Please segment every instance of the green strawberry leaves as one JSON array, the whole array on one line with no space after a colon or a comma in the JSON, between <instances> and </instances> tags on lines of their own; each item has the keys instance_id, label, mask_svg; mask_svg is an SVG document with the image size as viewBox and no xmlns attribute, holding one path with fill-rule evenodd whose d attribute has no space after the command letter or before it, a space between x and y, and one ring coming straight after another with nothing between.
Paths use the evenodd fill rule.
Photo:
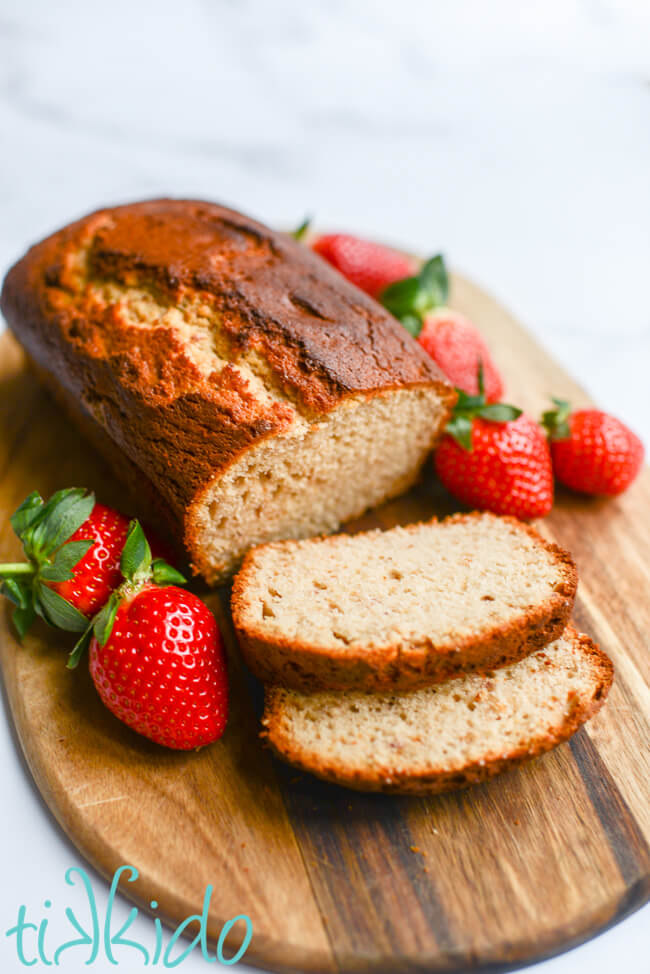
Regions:
<instances>
[{"instance_id":1,"label":"green strawberry leaves","mask_svg":"<svg viewBox=\"0 0 650 974\"><path fill-rule=\"evenodd\" d=\"M12 620L21 640L37 615L31 600L31 586L29 580L18 579L9 577L4 579L0 587L0 593L10 600L16 607L12 614Z\"/></svg>"},{"instance_id":2,"label":"green strawberry leaves","mask_svg":"<svg viewBox=\"0 0 650 974\"><path fill-rule=\"evenodd\" d=\"M431 307L443 305L447 302L449 293L449 280L443 256L439 254L431 258L424 263L418 275L421 290L426 294Z\"/></svg>"},{"instance_id":3,"label":"green strawberry leaves","mask_svg":"<svg viewBox=\"0 0 650 974\"><path fill-rule=\"evenodd\" d=\"M90 549L95 541L90 540L80 540L66 543L57 551L52 562L44 566L39 573L40 578L47 581L59 582L73 579L74 575L72 570Z\"/></svg>"},{"instance_id":4,"label":"green strawberry leaves","mask_svg":"<svg viewBox=\"0 0 650 974\"><path fill-rule=\"evenodd\" d=\"M22 540L24 534L40 513L44 505L44 501L38 492L34 490L22 503L13 514L10 519L11 525L18 538Z\"/></svg>"},{"instance_id":5,"label":"green strawberry leaves","mask_svg":"<svg viewBox=\"0 0 650 974\"><path fill-rule=\"evenodd\" d=\"M33 602L36 613L42 616L44 620L54 627L73 632L83 632L88 624L87 618L65 599L46 585L40 585L35 589Z\"/></svg>"},{"instance_id":6,"label":"green strawberry leaves","mask_svg":"<svg viewBox=\"0 0 650 974\"><path fill-rule=\"evenodd\" d=\"M71 670L76 669L84 654L87 650L90 644L93 634L93 627L91 623L86 629L75 645L67 660L66 668Z\"/></svg>"},{"instance_id":7,"label":"green strawberry leaves","mask_svg":"<svg viewBox=\"0 0 650 974\"><path fill-rule=\"evenodd\" d=\"M291 234L294 239L300 242L304 239L309 231L311 225L312 219L309 215L303 221Z\"/></svg>"},{"instance_id":8,"label":"green strawberry leaves","mask_svg":"<svg viewBox=\"0 0 650 974\"><path fill-rule=\"evenodd\" d=\"M498 403L484 405L477 414L482 418L497 423L505 423L517 419L521 414L523 410L508 404Z\"/></svg>"},{"instance_id":9,"label":"green strawberry leaves","mask_svg":"<svg viewBox=\"0 0 650 974\"><path fill-rule=\"evenodd\" d=\"M111 594L109 599L105 605L96 616L92 627L95 635L101 645L104 646L110 637L117 612L122 599L119 593L116 591Z\"/></svg>"},{"instance_id":10,"label":"green strawberry leaves","mask_svg":"<svg viewBox=\"0 0 650 974\"><path fill-rule=\"evenodd\" d=\"M153 579L156 585L186 584L187 580L184 575L161 558L152 559L152 553L143 530L139 522L135 518L130 523L120 562L120 569L125 580L136 585Z\"/></svg>"},{"instance_id":11,"label":"green strawberry leaves","mask_svg":"<svg viewBox=\"0 0 650 974\"><path fill-rule=\"evenodd\" d=\"M47 502L43 502L38 494L32 494L18 509L12 517L12 525L23 544L26 555L38 561L49 558L58 547L67 541L70 537L89 517L95 504L94 494L87 494L83 488L69 488L55 493Z\"/></svg>"},{"instance_id":12,"label":"green strawberry leaves","mask_svg":"<svg viewBox=\"0 0 650 974\"><path fill-rule=\"evenodd\" d=\"M150 547L140 523L136 518L130 522L120 561L120 568L124 581L121 586L112 593L108 601L89 623L85 620L84 631L68 658L67 667L72 670L77 667L94 634L101 646L105 646L110 637L118 610L124 600L134 595L143 586L150 582L163 586L172 584L183 585L188 580L176 569L161 558L153 560Z\"/></svg>"},{"instance_id":13,"label":"green strawberry leaves","mask_svg":"<svg viewBox=\"0 0 650 974\"><path fill-rule=\"evenodd\" d=\"M12 614L12 621L18 633L20 639L22 640L33 623L36 618L36 612L32 603L22 607L17 607Z\"/></svg>"},{"instance_id":14,"label":"green strawberry leaves","mask_svg":"<svg viewBox=\"0 0 650 974\"><path fill-rule=\"evenodd\" d=\"M571 413L571 406L569 402L552 396L552 400L556 408L551 410L546 411L542 414L541 423L549 434L552 440L567 439L571 436L568 420Z\"/></svg>"},{"instance_id":15,"label":"green strawberry leaves","mask_svg":"<svg viewBox=\"0 0 650 974\"><path fill-rule=\"evenodd\" d=\"M137 576L149 574L152 562L151 550L143 530L139 522L135 519L130 522L126 540L121 556L120 569L124 578L129 581L134 581Z\"/></svg>"},{"instance_id":16,"label":"green strawberry leaves","mask_svg":"<svg viewBox=\"0 0 650 974\"><path fill-rule=\"evenodd\" d=\"M412 337L417 338L422 330L422 322L421 318L413 314L407 313L400 317L401 324Z\"/></svg>"},{"instance_id":17,"label":"green strawberry leaves","mask_svg":"<svg viewBox=\"0 0 650 974\"><path fill-rule=\"evenodd\" d=\"M470 416L460 415L454 415L447 425L445 432L450 435L466 450L471 452L472 448L472 421Z\"/></svg>"},{"instance_id":18,"label":"green strawberry leaves","mask_svg":"<svg viewBox=\"0 0 650 974\"><path fill-rule=\"evenodd\" d=\"M472 451L472 436L473 418L478 417L496 423L505 423L515 420L522 414L522 410L517 407L503 403L487 403L485 398L482 362L479 361L478 376L479 395L469 395L460 389L456 389L458 397L451 419L448 423L445 432L454 438L459 445L468 451Z\"/></svg>"},{"instance_id":19,"label":"green strawberry leaves","mask_svg":"<svg viewBox=\"0 0 650 974\"><path fill-rule=\"evenodd\" d=\"M13 604L22 609L26 608L30 600L30 592L28 584L22 581L12 578L7 578L2 583L0 590L1 594L10 600Z\"/></svg>"},{"instance_id":20,"label":"green strawberry leaves","mask_svg":"<svg viewBox=\"0 0 650 974\"><path fill-rule=\"evenodd\" d=\"M156 558L152 564L153 581L159 586L172 585L182 585L188 583L184 575L161 558Z\"/></svg>"},{"instance_id":21,"label":"green strawberry leaves","mask_svg":"<svg viewBox=\"0 0 650 974\"><path fill-rule=\"evenodd\" d=\"M123 599L123 594L117 589L111 595L108 600L91 621L85 620L85 625L83 633L69 655L66 665L67 669L75 669L89 646L93 635L103 647L109 639L119 607Z\"/></svg>"},{"instance_id":22,"label":"green strawberry leaves","mask_svg":"<svg viewBox=\"0 0 650 974\"><path fill-rule=\"evenodd\" d=\"M417 275L400 280L388 286L381 294L379 300L403 325L413 337L417 337L421 331L425 315L432 310L447 303L449 291L449 282L444 260L442 255L436 255L425 262Z\"/></svg>"},{"instance_id":23,"label":"green strawberry leaves","mask_svg":"<svg viewBox=\"0 0 650 974\"><path fill-rule=\"evenodd\" d=\"M66 581L74 577L73 570L95 542L91 539L70 542L70 538L89 517L95 504L94 495L81 488L67 488L56 492L46 502L36 490L28 496L12 515L10 521L13 529L22 543L28 562L0 565L1 593L16 605L12 618L21 640L35 618L39 616L52 626L70 631L84 631L88 620L73 606L51 589L47 583Z\"/></svg>"},{"instance_id":24,"label":"green strawberry leaves","mask_svg":"<svg viewBox=\"0 0 650 974\"><path fill-rule=\"evenodd\" d=\"M380 293L380 301L394 316L401 320L404 316L410 316L419 319L426 302L426 295L420 291L419 279L416 275L401 280L389 285Z\"/></svg>"},{"instance_id":25,"label":"green strawberry leaves","mask_svg":"<svg viewBox=\"0 0 650 974\"><path fill-rule=\"evenodd\" d=\"M90 622L79 610L50 587L52 583L64 582L74 578L74 570L95 542L91 539L69 540L90 516L95 505L95 496L82 488L69 488L55 492L46 502L36 490L26 498L11 517L12 528L22 543L28 562L0 565L0 593L12 602L15 607L12 615L13 622L21 640L37 616L53 627L82 634L69 657L68 667L75 668L94 634L102 645L108 642L120 603L150 581L161 586L186 584L186 578L175 568L160 558L152 559L151 549L141 526L137 520L131 520L121 557L120 566L124 581Z\"/></svg>"}]
</instances>

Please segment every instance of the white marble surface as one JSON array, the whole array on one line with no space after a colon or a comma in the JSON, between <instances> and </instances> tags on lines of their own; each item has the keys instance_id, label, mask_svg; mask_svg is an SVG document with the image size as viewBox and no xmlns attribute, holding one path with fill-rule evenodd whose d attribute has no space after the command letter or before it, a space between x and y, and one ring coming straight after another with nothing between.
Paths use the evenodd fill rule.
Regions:
<instances>
[{"instance_id":1,"label":"white marble surface","mask_svg":"<svg viewBox=\"0 0 650 974\"><path fill-rule=\"evenodd\" d=\"M650 305L647 286L650 263L650 6L646 0L545 0L545 4L523 4L514 0L435 2L412 0L229 0L125 2L2 0L0 10L0 272L34 239L100 204L162 194L203 196L229 202L278 225L295 224L309 211L322 225L366 232L427 253L443 249L451 263L486 286L517 314L604 405L627 420L650 442ZM9 927L21 902L41 910L46 895L53 897L52 939L63 934L64 869L81 861L51 820L32 786L4 717L0 726L0 756L5 796L0 808L0 845L3 867L0 895L0 933ZM581 965L594 974L609 974L616 964L631 974L646 974L650 968L650 912L647 908L590 944L539 966L540 974L567 974ZM2 970L22 970L1 935ZM205 968L194 955L180 966L187 973ZM141 919L138 937L151 940L151 923ZM64 971L83 970L83 962L61 959ZM92 970L114 970L107 961L97 960ZM95 880L100 903L107 891Z\"/></svg>"}]
</instances>

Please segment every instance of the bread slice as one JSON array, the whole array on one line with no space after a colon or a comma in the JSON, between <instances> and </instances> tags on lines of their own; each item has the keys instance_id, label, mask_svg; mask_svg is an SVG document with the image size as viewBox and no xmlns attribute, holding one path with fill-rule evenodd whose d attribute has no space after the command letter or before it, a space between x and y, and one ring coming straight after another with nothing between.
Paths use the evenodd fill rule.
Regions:
<instances>
[{"instance_id":1,"label":"bread slice","mask_svg":"<svg viewBox=\"0 0 650 974\"><path fill-rule=\"evenodd\" d=\"M247 665L261 680L301 689L402 689L439 682L467 669L492 668L516 660L560 637L571 614L577 583L575 566L568 553L542 539L531 527L513 519L478 512L389 530L265 545L250 552L234 582L231 603L235 627Z\"/></svg>"},{"instance_id":2,"label":"bread slice","mask_svg":"<svg viewBox=\"0 0 650 974\"><path fill-rule=\"evenodd\" d=\"M471 674L457 677L443 684L407 692L375 694L352 691L337 693L322 691L309 694L278 687L267 689L263 722L268 742L279 757L324 779L359 790L411 793L437 793L474 784L549 750L567 739L601 707L613 680L612 661L587 637L569 626L560 639L524 659L486 675Z\"/></svg>"},{"instance_id":3,"label":"bread slice","mask_svg":"<svg viewBox=\"0 0 650 974\"><path fill-rule=\"evenodd\" d=\"M276 538L304 537L337 529L342 522L409 488L445 425L457 395L438 367L396 319L306 246L243 215L210 202L166 199L110 208L88 215L35 245L7 274L0 299L1 310L48 388L134 493L145 516L154 510L180 544L184 544L196 570L212 583L228 578L250 546Z\"/></svg>"}]
</instances>

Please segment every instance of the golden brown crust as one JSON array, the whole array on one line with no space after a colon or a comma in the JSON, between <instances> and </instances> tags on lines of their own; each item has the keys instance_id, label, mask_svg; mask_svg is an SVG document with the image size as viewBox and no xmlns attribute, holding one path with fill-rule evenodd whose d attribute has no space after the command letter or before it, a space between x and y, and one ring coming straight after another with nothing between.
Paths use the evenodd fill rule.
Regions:
<instances>
[{"instance_id":1,"label":"golden brown crust","mask_svg":"<svg viewBox=\"0 0 650 974\"><path fill-rule=\"evenodd\" d=\"M43 374L94 420L159 493L175 524L182 524L189 551L196 547L196 531L188 512L215 477L254 444L288 429L294 414L291 402L307 417L326 413L345 398L396 388L434 386L450 409L456 396L439 369L391 315L347 281L308 248L232 210L202 201L155 200L98 211L68 226L33 247L6 275L0 303L9 325ZM163 306L177 308L182 302L201 301L219 319L230 362L255 352L286 397L257 398L236 369L227 367L206 376L192 359L183 338L171 328L140 328L103 289L107 283L125 289L144 288Z\"/></svg>"},{"instance_id":2,"label":"golden brown crust","mask_svg":"<svg viewBox=\"0 0 650 974\"><path fill-rule=\"evenodd\" d=\"M32 360L28 358L28 364L68 418L72 420L85 439L92 445L108 464L111 474L127 488L129 499L125 505L133 515L155 524L158 531L163 533L182 556L183 524L154 486L142 472L116 444L99 424L83 407L82 403L72 395L53 378L52 374L42 369Z\"/></svg>"},{"instance_id":3,"label":"golden brown crust","mask_svg":"<svg viewBox=\"0 0 650 974\"><path fill-rule=\"evenodd\" d=\"M233 583L231 602L233 622L243 656L249 668L260 680L306 691L321 689L347 689L382 690L415 688L441 682L467 670L489 670L514 662L547 645L562 634L572 612L578 582L577 569L568 552L543 538L531 526L512 518L500 517L531 537L555 559L561 580L552 595L522 617L508 624L495 625L492 629L444 645L424 639L417 644L396 644L372 648L349 646L344 653L335 653L321 646L297 642L291 638L270 640L262 630L250 625L246 620L246 590L257 553L267 546L251 549ZM483 512L451 515L444 522L466 522L476 518L497 517ZM420 524L406 526L407 531L417 532ZM291 547L298 543L289 541L274 544Z\"/></svg>"},{"instance_id":4,"label":"golden brown crust","mask_svg":"<svg viewBox=\"0 0 650 974\"><path fill-rule=\"evenodd\" d=\"M480 761L449 769L438 769L410 774L390 767L377 767L353 773L335 763L305 753L295 746L285 729L282 717L283 687L266 687L265 708L262 721L264 728L261 735L279 758L322 779L354 790L401 794L437 794L467 787L480 783L543 754L567 740L588 720L595 715L605 701L614 677L614 668L611 660L590 637L575 630L573 626L567 626L566 633L579 651L590 658L593 666L594 682L593 691L589 697L575 699L562 723L550 729L544 737L530 742L528 747L514 750L507 754L486 754Z\"/></svg>"}]
</instances>

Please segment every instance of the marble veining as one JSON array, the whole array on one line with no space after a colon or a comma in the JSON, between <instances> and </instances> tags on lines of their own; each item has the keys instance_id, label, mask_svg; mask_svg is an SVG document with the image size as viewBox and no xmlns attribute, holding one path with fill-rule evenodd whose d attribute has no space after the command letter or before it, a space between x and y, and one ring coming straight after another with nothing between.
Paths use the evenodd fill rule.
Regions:
<instances>
[{"instance_id":1,"label":"marble veining","mask_svg":"<svg viewBox=\"0 0 650 974\"><path fill-rule=\"evenodd\" d=\"M279 226L293 225L310 212L323 227L357 230L427 254L443 250L451 263L499 297L603 405L629 421L650 444L650 401L647 374L650 357L650 303L646 294L650 256L650 4L645 0L552 0L528 5L514 0L435 2L420 0L190 0L112 0L110 6L79 0L58 4L43 0L0 1L0 274L32 242L83 212L100 205L162 194L204 196L230 203ZM29 901L62 884L63 869L80 860L45 814L20 763L5 719L0 717L0 761L15 800L0 803L2 849L9 872L21 877L0 891L0 906ZM616 961L631 974L645 973L650 913L647 908L597 941L538 967L540 974L566 974L583 965L593 974L609 974ZM19 862L11 839L18 832L31 835L33 865ZM198 957L183 963L186 974L204 969Z\"/></svg>"}]
</instances>

